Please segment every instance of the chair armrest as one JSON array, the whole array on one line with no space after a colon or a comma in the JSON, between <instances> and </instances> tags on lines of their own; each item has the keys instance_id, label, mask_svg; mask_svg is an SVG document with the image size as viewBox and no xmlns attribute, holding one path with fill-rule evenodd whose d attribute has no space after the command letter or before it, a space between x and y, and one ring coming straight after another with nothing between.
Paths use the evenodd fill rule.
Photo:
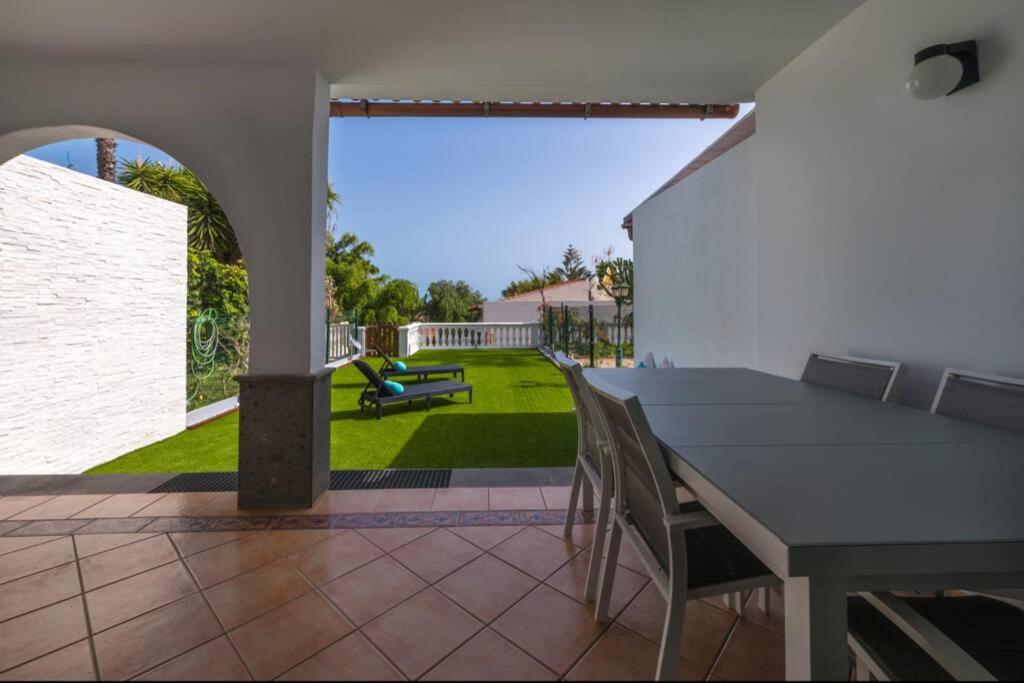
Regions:
<instances>
[{"instance_id":1,"label":"chair armrest","mask_svg":"<svg viewBox=\"0 0 1024 683\"><path fill-rule=\"evenodd\" d=\"M882 592L863 592L858 594L878 610L928 654L956 680L977 680L996 681L992 674L918 612L894 595Z\"/></svg>"}]
</instances>

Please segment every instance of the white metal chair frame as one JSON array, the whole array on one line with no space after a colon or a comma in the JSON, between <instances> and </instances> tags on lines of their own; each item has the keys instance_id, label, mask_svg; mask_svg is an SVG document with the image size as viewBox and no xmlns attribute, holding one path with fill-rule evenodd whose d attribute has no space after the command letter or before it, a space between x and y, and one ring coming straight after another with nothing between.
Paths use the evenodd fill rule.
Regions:
<instances>
[{"instance_id":1,"label":"white metal chair frame","mask_svg":"<svg viewBox=\"0 0 1024 683\"><path fill-rule=\"evenodd\" d=\"M851 364L855 364L889 368L891 372L889 381L880 400L886 402L897 399L906 373L906 366L898 362L885 360L843 355L830 354L815 352L810 352L808 362L813 358L817 358Z\"/></svg>"},{"instance_id":2,"label":"white metal chair frame","mask_svg":"<svg viewBox=\"0 0 1024 683\"><path fill-rule=\"evenodd\" d=\"M600 622L608 621L609 606L622 535L629 540L656 587L665 599L667 606L657 666L656 680L670 680L674 677L687 600L740 591L765 585L765 579L761 577L711 585L697 590L689 590L685 531L720 524L708 511L681 513L667 465L636 396L599 380L591 380L590 384L595 398L617 403L627 413L632 433L624 435L638 444L645 457L661 505L669 547L668 568L666 572L636 525L630 519L628 493L623 484L624 461L617 432L607 419L598 401L599 415L608 436L616 494L613 522L601 573L601 581L595 617ZM779 581L774 577L770 577L770 584Z\"/></svg>"},{"instance_id":3,"label":"white metal chair frame","mask_svg":"<svg viewBox=\"0 0 1024 683\"><path fill-rule=\"evenodd\" d=\"M599 493L598 510L584 594L585 600L590 601L595 599L600 572L601 554L604 547L613 491L612 466L607 446L608 440L604 430L604 424L599 417L599 409L590 390L589 385L583 376L581 364L558 351L555 355L555 360L565 377L576 406L578 433L578 447L563 535L571 538L575 519L575 513L581 494L583 499L582 510L593 511L595 488ZM587 452L593 442L598 453L591 453L591 461L586 458ZM594 468L590 461L599 462L601 472Z\"/></svg>"},{"instance_id":4,"label":"white metal chair frame","mask_svg":"<svg viewBox=\"0 0 1024 683\"><path fill-rule=\"evenodd\" d=\"M960 377L995 384L1007 385L1014 387L1024 387L1024 379L1020 378L990 374L980 373L971 371L952 368L946 368L944 372L930 410L934 414L936 413L950 376Z\"/></svg>"}]
</instances>

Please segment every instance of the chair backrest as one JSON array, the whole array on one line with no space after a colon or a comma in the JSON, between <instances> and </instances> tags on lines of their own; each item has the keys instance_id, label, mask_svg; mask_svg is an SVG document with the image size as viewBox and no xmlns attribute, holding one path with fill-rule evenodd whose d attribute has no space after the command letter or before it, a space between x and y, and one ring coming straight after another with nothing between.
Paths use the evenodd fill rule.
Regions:
<instances>
[{"instance_id":1,"label":"chair backrest","mask_svg":"<svg viewBox=\"0 0 1024 683\"><path fill-rule=\"evenodd\" d=\"M944 374L932 406L931 412L1017 433L1024 434L1024 379L978 373L948 368Z\"/></svg>"},{"instance_id":2,"label":"chair backrest","mask_svg":"<svg viewBox=\"0 0 1024 683\"><path fill-rule=\"evenodd\" d=\"M372 369L366 362L357 359L352 362L357 367L367 380L369 384L380 392L390 396L392 393L384 383L384 381L377 372Z\"/></svg>"},{"instance_id":3,"label":"chair backrest","mask_svg":"<svg viewBox=\"0 0 1024 683\"><path fill-rule=\"evenodd\" d=\"M378 345L372 346L380 358L381 357L384 362L382 369L395 368L393 361L390 358Z\"/></svg>"},{"instance_id":4,"label":"chair backrest","mask_svg":"<svg viewBox=\"0 0 1024 683\"><path fill-rule=\"evenodd\" d=\"M648 352L644 357L641 362L642 366L645 368L657 368L657 364L653 352Z\"/></svg>"},{"instance_id":5,"label":"chair backrest","mask_svg":"<svg viewBox=\"0 0 1024 683\"><path fill-rule=\"evenodd\" d=\"M898 382L902 372L902 365L897 362L854 357L811 353L808 359L800 381L821 385L883 401L893 400L897 396Z\"/></svg>"},{"instance_id":6,"label":"chair backrest","mask_svg":"<svg viewBox=\"0 0 1024 683\"><path fill-rule=\"evenodd\" d=\"M673 483L664 457L651 429L637 397L598 378L588 378L591 389L607 431L615 480L616 511L627 518L665 572L669 572L669 560L672 551L665 519L680 514Z\"/></svg>"},{"instance_id":7,"label":"chair backrest","mask_svg":"<svg viewBox=\"0 0 1024 683\"><path fill-rule=\"evenodd\" d=\"M584 455L593 469L603 478L612 474L610 462L606 462L607 456L600 444L609 442L604 430L604 425L589 385L583 375L582 364L559 351L555 355L556 363L564 375L576 408L579 441Z\"/></svg>"}]
</instances>

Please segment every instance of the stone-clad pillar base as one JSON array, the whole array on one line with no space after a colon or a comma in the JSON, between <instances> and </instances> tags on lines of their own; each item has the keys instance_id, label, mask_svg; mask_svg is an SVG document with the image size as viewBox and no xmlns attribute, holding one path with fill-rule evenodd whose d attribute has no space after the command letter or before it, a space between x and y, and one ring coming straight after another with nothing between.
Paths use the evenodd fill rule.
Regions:
<instances>
[{"instance_id":1,"label":"stone-clad pillar base","mask_svg":"<svg viewBox=\"0 0 1024 683\"><path fill-rule=\"evenodd\" d=\"M263 508L310 508L328 487L330 475L330 379L334 368L325 367L316 373L301 375L241 375L236 378L240 384L239 453L239 480L238 505L240 509Z\"/></svg>"}]
</instances>

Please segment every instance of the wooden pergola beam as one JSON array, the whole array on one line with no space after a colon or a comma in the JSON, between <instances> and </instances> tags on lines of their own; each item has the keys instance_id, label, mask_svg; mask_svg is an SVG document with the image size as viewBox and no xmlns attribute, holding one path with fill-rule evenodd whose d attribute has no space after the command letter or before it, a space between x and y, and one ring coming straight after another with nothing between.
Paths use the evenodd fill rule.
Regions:
<instances>
[{"instance_id":1,"label":"wooden pergola beam","mask_svg":"<svg viewBox=\"0 0 1024 683\"><path fill-rule=\"evenodd\" d=\"M737 117L739 110L739 104L725 104L599 103L486 102L462 102L338 100L331 102L330 116L335 117L478 117L569 118L670 119L731 119Z\"/></svg>"}]
</instances>

